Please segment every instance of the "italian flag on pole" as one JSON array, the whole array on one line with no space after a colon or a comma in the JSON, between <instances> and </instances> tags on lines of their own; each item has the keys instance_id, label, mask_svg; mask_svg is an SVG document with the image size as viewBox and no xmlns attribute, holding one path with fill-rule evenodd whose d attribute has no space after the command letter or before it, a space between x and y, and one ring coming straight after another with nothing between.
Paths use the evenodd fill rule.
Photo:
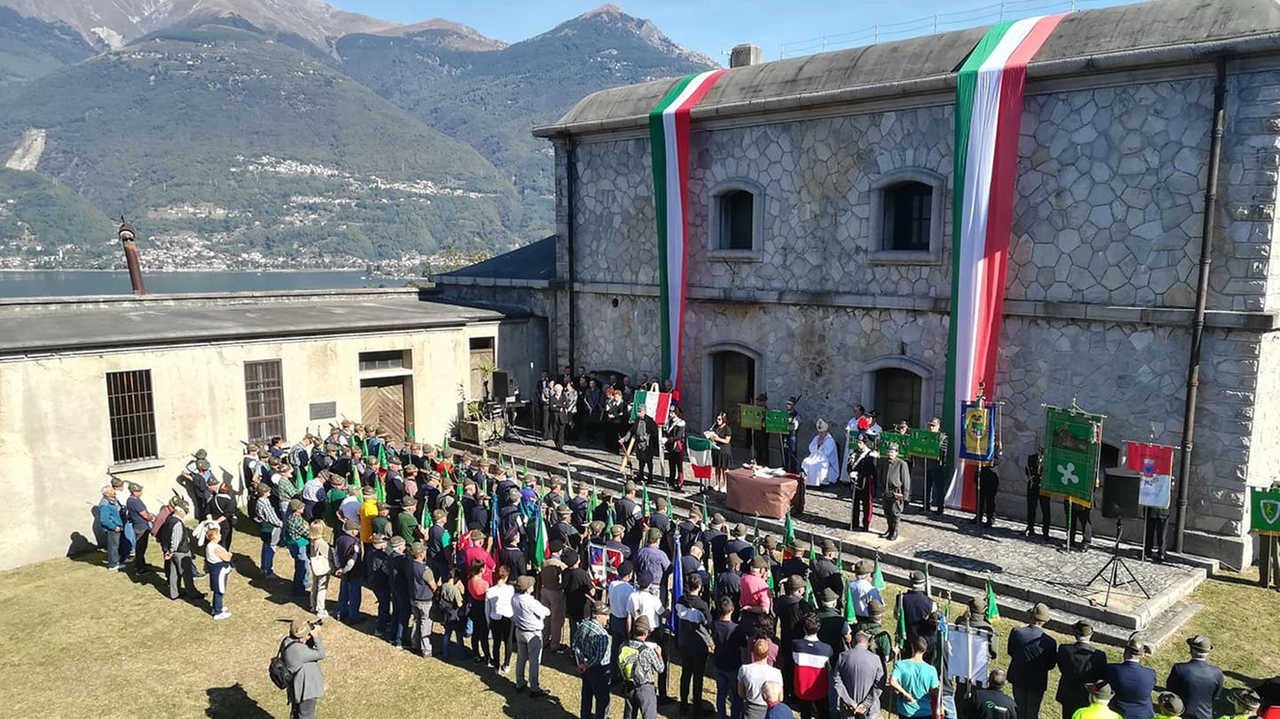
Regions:
<instances>
[{"instance_id":1,"label":"italian flag on pole","mask_svg":"<svg viewBox=\"0 0 1280 719\"><path fill-rule=\"evenodd\" d=\"M667 422L672 398L672 394L659 392L637 390L634 395L631 412L631 419L635 420L638 415L638 408L643 406L646 410L647 415L660 427L664 426Z\"/></svg>"},{"instance_id":2,"label":"italian flag on pole","mask_svg":"<svg viewBox=\"0 0 1280 719\"><path fill-rule=\"evenodd\" d=\"M955 114L951 317L945 397L944 429L950 437L952 471L946 504L972 511L976 508L976 482L961 476L954 454L962 446L960 402L974 398L980 382L985 382L987 397L993 394L1011 230L1013 196L1026 67L1062 19L1062 14L999 24L989 30L959 70ZM965 474L972 475L977 469L971 466Z\"/></svg>"},{"instance_id":3,"label":"italian flag on pole","mask_svg":"<svg viewBox=\"0 0 1280 719\"><path fill-rule=\"evenodd\" d=\"M710 479L712 474L712 444L711 440L701 437L689 435L687 439L687 451L694 477L698 479ZM710 517L703 517L709 521Z\"/></svg>"},{"instance_id":4,"label":"italian flag on pole","mask_svg":"<svg viewBox=\"0 0 1280 719\"><path fill-rule=\"evenodd\" d=\"M686 257L688 226L688 205L687 190L689 174L690 112L727 70L720 69L687 76L678 81L649 114L649 123L657 225L660 296L661 364L662 377L671 381L678 392L680 386L680 354L686 281Z\"/></svg>"}]
</instances>

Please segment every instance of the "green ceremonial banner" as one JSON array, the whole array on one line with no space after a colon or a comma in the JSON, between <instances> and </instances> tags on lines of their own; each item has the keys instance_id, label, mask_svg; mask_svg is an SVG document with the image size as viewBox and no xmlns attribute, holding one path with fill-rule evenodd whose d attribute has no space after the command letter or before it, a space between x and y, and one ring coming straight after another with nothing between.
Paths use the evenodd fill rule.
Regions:
<instances>
[{"instance_id":1,"label":"green ceremonial banner","mask_svg":"<svg viewBox=\"0 0 1280 719\"><path fill-rule=\"evenodd\" d=\"M1043 475L1041 494L1064 499L1085 507L1091 507L1097 477L1103 416L1071 409L1046 406L1045 433L1046 443L1042 465Z\"/></svg>"},{"instance_id":2,"label":"green ceremonial banner","mask_svg":"<svg viewBox=\"0 0 1280 719\"><path fill-rule=\"evenodd\" d=\"M764 419L764 427L767 433L786 434L790 434L790 415L784 410L771 410L765 412Z\"/></svg>"},{"instance_id":3,"label":"green ceremonial banner","mask_svg":"<svg viewBox=\"0 0 1280 719\"><path fill-rule=\"evenodd\" d=\"M764 408L751 404L739 404L739 424L743 429L756 430L763 429L765 420L765 412Z\"/></svg>"},{"instance_id":4,"label":"green ceremonial banner","mask_svg":"<svg viewBox=\"0 0 1280 719\"><path fill-rule=\"evenodd\" d=\"M920 457L935 460L939 459L941 434L924 429L918 429L912 428L905 434L890 432L881 432L879 451L886 452L890 443L898 444L900 455L904 457ZM856 437L850 446L855 446Z\"/></svg>"},{"instance_id":5,"label":"green ceremonial banner","mask_svg":"<svg viewBox=\"0 0 1280 719\"><path fill-rule=\"evenodd\" d=\"M1251 489L1251 531L1267 536L1280 536L1280 489L1264 489L1255 487Z\"/></svg>"}]
</instances>

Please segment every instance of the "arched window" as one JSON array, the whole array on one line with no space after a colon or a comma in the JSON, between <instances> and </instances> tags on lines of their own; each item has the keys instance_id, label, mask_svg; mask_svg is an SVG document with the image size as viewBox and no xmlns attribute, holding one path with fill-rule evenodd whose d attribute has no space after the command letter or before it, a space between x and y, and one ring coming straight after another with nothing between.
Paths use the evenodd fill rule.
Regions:
<instances>
[{"instance_id":1,"label":"arched window","mask_svg":"<svg viewBox=\"0 0 1280 719\"><path fill-rule=\"evenodd\" d=\"M945 181L943 177L928 170L909 168L889 173L881 177L872 185L871 206L871 236L869 240L872 263L895 264L935 264L941 261L945 210Z\"/></svg>"},{"instance_id":2,"label":"arched window","mask_svg":"<svg viewBox=\"0 0 1280 719\"><path fill-rule=\"evenodd\" d=\"M762 234L764 202L763 188L754 182L743 180L732 180L720 184L712 190L709 211L709 249L713 259L734 259L756 261L762 258Z\"/></svg>"}]
</instances>

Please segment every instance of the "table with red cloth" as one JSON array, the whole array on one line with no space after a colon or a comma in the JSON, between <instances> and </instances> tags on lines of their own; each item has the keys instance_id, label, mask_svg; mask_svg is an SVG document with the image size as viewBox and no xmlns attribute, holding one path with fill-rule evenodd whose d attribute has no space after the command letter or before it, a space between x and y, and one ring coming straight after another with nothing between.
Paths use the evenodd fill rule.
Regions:
<instances>
[{"instance_id":1,"label":"table with red cloth","mask_svg":"<svg viewBox=\"0 0 1280 719\"><path fill-rule=\"evenodd\" d=\"M757 515L768 518L782 519L790 509L795 515L803 512L803 482L798 476L793 474L776 477L758 477L751 468L737 468L726 471L726 508L747 515Z\"/></svg>"}]
</instances>

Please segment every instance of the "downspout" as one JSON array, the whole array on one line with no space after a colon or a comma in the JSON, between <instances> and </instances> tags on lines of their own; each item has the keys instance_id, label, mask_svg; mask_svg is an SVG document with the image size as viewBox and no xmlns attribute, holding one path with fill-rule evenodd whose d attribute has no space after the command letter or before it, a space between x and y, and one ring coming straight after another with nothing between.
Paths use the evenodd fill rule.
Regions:
<instances>
[{"instance_id":1,"label":"downspout","mask_svg":"<svg viewBox=\"0 0 1280 719\"><path fill-rule=\"evenodd\" d=\"M1216 60L1216 82L1214 90L1214 108L1201 240L1197 289L1187 376L1179 474L1175 528L1175 552L1183 553L1194 435L1195 414L1199 387L1200 363L1210 276L1212 242L1215 222L1219 164L1225 124L1225 100L1227 89L1227 74L1226 59L1220 55Z\"/></svg>"},{"instance_id":2,"label":"downspout","mask_svg":"<svg viewBox=\"0 0 1280 719\"><path fill-rule=\"evenodd\" d=\"M565 138L566 172L565 184L567 220L566 225L566 249L568 257L568 283L567 287L568 315L568 365L576 370L578 365L576 354L576 278L575 231L575 172L576 168L575 147L572 136L566 133Z\"/></svg>"}]
</instances>

